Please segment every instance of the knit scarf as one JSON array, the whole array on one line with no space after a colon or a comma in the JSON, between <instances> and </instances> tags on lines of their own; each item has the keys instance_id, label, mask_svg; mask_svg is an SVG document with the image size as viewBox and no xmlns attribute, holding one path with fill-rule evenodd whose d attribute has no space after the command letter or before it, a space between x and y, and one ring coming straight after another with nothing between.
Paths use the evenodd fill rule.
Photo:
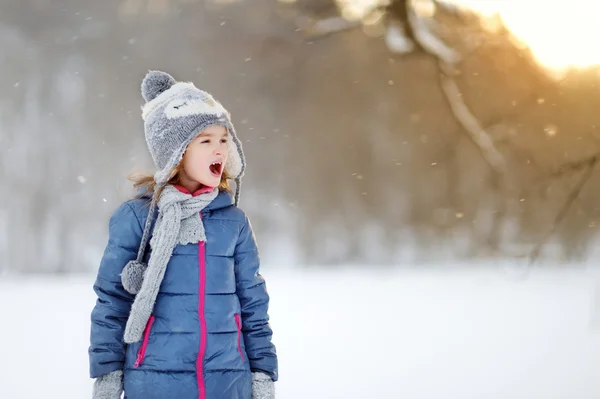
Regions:
<instances>
[{"instance_id":1,"label":"knit scarf","mask_svg":"<svg viewBox=\"0 0 600 399\"><path fill-rule=\"evenodd\" d=\"M143 272L143 281L133 303L126 326L124 336L125 343L139 342L142 338L145 327L150 317L173 250L177 244L185 245L206 240L205 230L199 212L218 196L218 189L195 196L181 192L171 185L166 185L158 200L158 207L159 211L150 242L152 249L147 269Z\"/></svg>"}]
</instances>

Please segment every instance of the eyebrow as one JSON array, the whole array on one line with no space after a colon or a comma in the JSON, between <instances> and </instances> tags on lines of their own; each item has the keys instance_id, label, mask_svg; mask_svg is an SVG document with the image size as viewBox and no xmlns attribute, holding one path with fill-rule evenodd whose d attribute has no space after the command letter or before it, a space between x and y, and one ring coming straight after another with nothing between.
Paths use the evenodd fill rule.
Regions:
<instances>
[{"instance_id":1,"label":"eyebrow","mask_svg":"<svg viewBox=\"0 0 600 399\"><path fill-rule=\"evenodd\" d=\"M229 132L226 128L225 133L221 134L214 133L210 132L203 132L198 136L200 137L215 136L219 136L222 138L228 137L229 136Z\"/></svg>"}]
</instances>

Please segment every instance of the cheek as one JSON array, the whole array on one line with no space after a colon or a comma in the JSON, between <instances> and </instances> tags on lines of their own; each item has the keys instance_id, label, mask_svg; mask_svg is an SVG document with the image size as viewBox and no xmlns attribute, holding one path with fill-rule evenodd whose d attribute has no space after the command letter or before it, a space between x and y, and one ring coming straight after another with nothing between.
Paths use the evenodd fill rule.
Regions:
<instances>
[{"instance_id":1,"label":"cheek","mask_svg":"<svg viewBox=\"0 0 600 399\"><path fill-rule=\"evenodd\" d=\"M190 176L196 175L202 172L207 167L202 160L203 159L201 150L194 148L195 149L188 150L185 155L183 161L183 167L185 172Z\"/></svg>"},{"instance_id":2,"label":"cheek","mask_svg":"<svg viewBox=\"0 0 600 399\"><path fill-rule=\"evenodd\" d=\"M229 155L230 147L227 145L222 149L224 158L224 162L225 164L229 157ZM233 150L235 150L234 148Z\"/></svg>"}]
</instances>

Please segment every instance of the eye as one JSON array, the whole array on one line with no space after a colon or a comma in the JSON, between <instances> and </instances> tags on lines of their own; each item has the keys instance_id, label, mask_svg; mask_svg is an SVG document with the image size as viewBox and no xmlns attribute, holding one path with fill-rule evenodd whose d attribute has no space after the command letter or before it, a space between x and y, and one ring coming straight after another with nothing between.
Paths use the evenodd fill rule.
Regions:
<instances>
[{"instance_id":1,"label":"eye","mask_svg":"<svg viewBox=\"0 0 600 399\"><path fill-rule=\"evenodd\" d=\"M175 105L173 105L173 108L178 110L179 108L187 105L188 103L187 101L183 101Z\"/></svg>"},{"instance_id":2,"label":"eye","mask_svg":"<svg viewBox=\"0 0 600 399\"><path fill-rule=\"evenodd\" d=\"M228 139L226 138L222 138L221 141L221 143L227 143Z\"/></svg>"},{"instance_id":3,"label":"eye","mask_svg":"<svg viewBox=\"0 0 600 399\"><path fill-rule=\"evenodd\" d=\"M210 139L205 139L201 141L202 144L206 143L210 143Z\"/></svg>"}]
</instances>

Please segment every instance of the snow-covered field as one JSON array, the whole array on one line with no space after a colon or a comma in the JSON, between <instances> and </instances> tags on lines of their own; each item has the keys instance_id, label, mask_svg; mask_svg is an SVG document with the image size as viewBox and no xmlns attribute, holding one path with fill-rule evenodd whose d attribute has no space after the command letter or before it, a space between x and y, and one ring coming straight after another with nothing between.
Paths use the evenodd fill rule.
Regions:
<instances>
[{"instance_id":1,"label":"snow-covered field","mask_svg":"<svg viewBox=\"0 0 600 399\"><path fill-rule=\"evenodd\" d=\"M501 271L455 269L451 271L430 270L424 271L273 271L265 272L272 298L271 317L280 358L281 381L277 384L279 399L335 398L464 399L580 399L600 397L600 330L590 326L595 279L591 271L535 271L525 279L515 279ZM23 399L45 398L78 399L90 397L91 382L87 377L87 356L89 313L95 300L91 287L93 277L49 278L4 277L0 283L0 398Z\"/></svg>"}]
</instances>

